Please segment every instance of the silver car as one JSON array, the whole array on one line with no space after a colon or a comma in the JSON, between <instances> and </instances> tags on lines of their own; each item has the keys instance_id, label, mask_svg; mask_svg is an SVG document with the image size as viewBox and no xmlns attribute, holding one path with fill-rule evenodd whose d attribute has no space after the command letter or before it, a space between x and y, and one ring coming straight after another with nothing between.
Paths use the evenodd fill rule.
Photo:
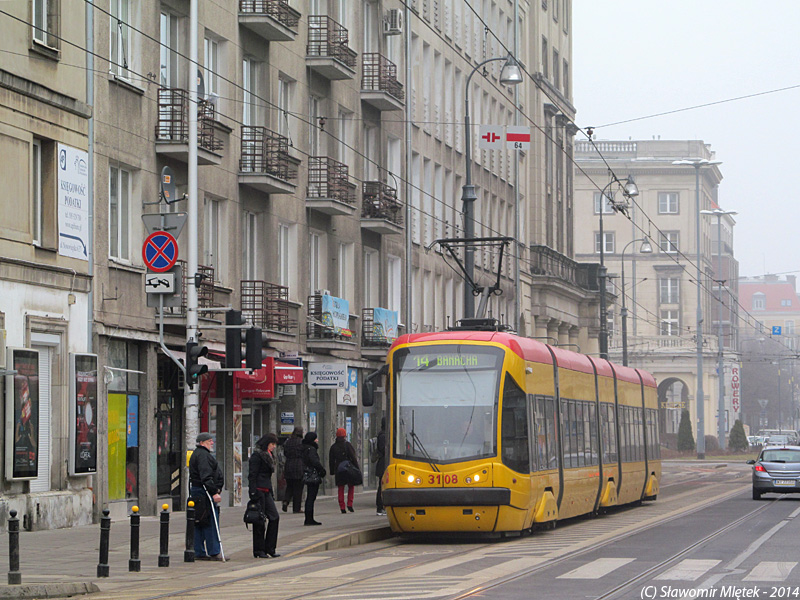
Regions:
<instances>
[{"instance_id":1,"label":"silver car","mask_svg":"<svg viewBox=\"0 0 800 600\"><path fill-rule=\"evenodd\" d=\"M752 496L754 500L760 499L762 494L770 492L777 493L800 493L800 446L769 446L762 450L757 460L748 460L747 464L753 464L752 483Z\"/></svg>"}]
</instances>

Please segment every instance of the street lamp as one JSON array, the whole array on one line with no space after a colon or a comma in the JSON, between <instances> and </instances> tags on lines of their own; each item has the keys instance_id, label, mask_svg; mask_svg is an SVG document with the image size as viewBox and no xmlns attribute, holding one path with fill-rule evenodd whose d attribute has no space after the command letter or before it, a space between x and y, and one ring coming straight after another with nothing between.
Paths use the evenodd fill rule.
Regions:
<instances>
[{"instance_id":1,"label":"street lamp","mask_svg":"<svg viewBox=\"0 0 800 600\"><path fill-rule=\"evenodd\" d=\"M622 323L623 361L623 366L628 366L627 326L627 312L625 289L625 253L629 246L637 242L642 242L639 252L643 254L648 254L654 252L650 241L646 238L640 238L629 241L623 249L621 255L621 273L622 279L621 283L622 303L621 313Z\"/></svg>"},{"instance_id":2,"label":"street lamp","mask_svg":"<svg viewBox=\"0 0 800 600\"><path fill-rule=\"evenodd\" d=\"M673 161L672 165L685 165L694 167L696 178L696 205L697 223L696 240L697 294L696 333L697 347L696 351L697 357L697 389L696 393L697 415L697 459L705 459L705 434L704 411L703 370L702 325L703 320L701 286L702 277L701 266L701 260L702 254L701 241L700 190L700 168L720 165L722 161L712 161L702 158L689 159Z\"/></svg>"},{"instance_id":3,"label":"street lamp","mask_svg":"<svg viewBox=\"0 0 800 600\"><path fill-rule=\"evenodd\" d=\"M500 76L500 83L504 85L517 85L523 81L521 69L513 56L510 54L506 57L497 57L484 60L473 68L466 80L465 99L465 114L464 118L466 147L465 152L466 167L465 174L465 183L462 188L462 200L464 219L464 235L466 241L474 238L474 203L477 197L471 176L471 137L469 99L469 89L471 78L478 69L490 62L497 61L505 61ZM472 284L474 280L474 249L466 244L464 267L467 280L464 290L464 318L474 318L474 297ZM515 293L520 294L519 289Z\"/></svg>"},{"instance_id":4,"label":"street lamp","mask_svg":"<svg viewBox=\"0 0 800 600\"><path fill-rule=\"evenodd\" d=\"M721 449L725 450L726 444L725 436L726 432L724 414L725 414L724 383L723 342L723 329L722 320L723 312L722 289L722 242L721 235L722 231L721 224L722 216L733 216L739 214L735 211L726 211L719 208L711 210L701 210L700 213L704 215L716 215L718 227L717 235L718 241L717 255L718 283L718 396L718 441Z\"/></svg>"},{"instance_id":5,"label":"street lamp","mask_svg":"<svg viewBox=\"0 0 800 600\"><path fill-rule=\"evenodd\" d=\"M600 329L599 344L600 358L608 360L608 339L606 293L606 268L604 262L605 246L603 220L606 199L615 212L624 208L615 203L611 194L607 196L609 188L615 183L619 185L625 198L631 198L639 195L639 190L631 174L624 180L619 179L612 173L612 179L603 189L600 196L599 217L600 261Z\"/></svg>"}]
</instances>

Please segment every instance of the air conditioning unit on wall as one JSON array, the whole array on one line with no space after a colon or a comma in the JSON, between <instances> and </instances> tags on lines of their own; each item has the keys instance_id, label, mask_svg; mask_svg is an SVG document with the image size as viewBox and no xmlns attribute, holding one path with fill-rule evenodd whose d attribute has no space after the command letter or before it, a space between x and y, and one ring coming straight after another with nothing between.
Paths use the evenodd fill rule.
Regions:
<instances>
[{"instance_id":1,"label":"air conditioning unit on wall","mask_svg":"<svg viewBox=\"0 0 800 600\"><path fill-rule=\"evenodd\" d=\"M384 35L399 35L403 33L403 12L399 9L388 9L384 23Z\"/></svg>"}]
</instances>

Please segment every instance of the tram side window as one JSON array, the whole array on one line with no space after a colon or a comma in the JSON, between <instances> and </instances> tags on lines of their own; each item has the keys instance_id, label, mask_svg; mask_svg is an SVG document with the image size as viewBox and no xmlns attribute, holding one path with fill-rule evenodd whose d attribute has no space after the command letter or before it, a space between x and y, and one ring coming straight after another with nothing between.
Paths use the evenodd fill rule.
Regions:
<instances>
[{"instance_id":1,"label":"tram side window","mask_svg":"<svg viewBox=\"0 0 800 600\"><path fill-rule=\"evenodd\" d=\"M547 435L547 469L555 469L559 468L558 442L555 414L555 399L548 396L545 400L545 420Z\"/></svg>"},{"instance_id":2,"label":"tram side window","mask_svg":"<svg viewBox=\"0 0 800 600\"><path fill-rule=\"evenodd\" d=\"M644 425L642 413L644 409L638 408L633 409L634 415L634 423L636 434L636 460L640 461L644 461Z\"/></svg>"},{"instance_id":3,"label":"tram side window","mask_svg":"<svg viewBox=\"0 0 800 600\"><path fill-rule=\"evenodd\" d=\"M528 430L527 405L525 395L521 389L510 375L506 374L503 398L502 421L502 463L515 471L522 473L530 472L528 437Z\"/></svg>"},{"instance_id":4,"label":"tram side window","mask_svg":"<svg viewBox=\"0 0 800 600\"><path fill-rule=\"evenodd\" d=\"M585 447L585 438L584 409L583 402L575 401L573 403L575 407L575 420L576 444L575 449L576 451L577 465L573 464L575 466L585 466L586 462Z\"/></svg>"},{"instance_id":5,"label":"tram side window","mask_svg":"<svg viewBox=\"0 0 800 600\"><path fill-rule=\"evenodd\" d=\"M544 398L539 396L533 398L534 412L534 428L533 432L535 449L536 470L545 470L547 467L547 437L545 423L545 419Z\"/></svg>"},{"instance_id":6,"label":"tram side window","mask_svg":"<svg viewBox=\"0 0 800 600\"><path fill-rule=\"evenodd\" d=\"M572 458L574 454L574 435L573 431L574 423L574 414L570 412L571 402L562 398L561 403L562 429L562 445L563 457L562 459L564 468L569 468L573 467Z\"/></svg>"},{"instance_id":7,"label":"tram side window","mask_svg":"<svg viewBox=\"0 0 800 600\"><path fill-rule=\"evenodd\" d=\"M601 423L603 451L603 457L604 463L616 462L618 458L617 451L616 418L613 405L606 403L600 404L601 418Z\"/></svg>"},{"instance_id":8,"label":"tram side window","mask_svg":"<svg viewBox=\"0 0 800 600\"><path fill-rule=\"evenodd\" d=\"M586 464L595 465L599 465L599 460L596 412L596 405L593 403L588 403L589 418L587 424L589 432L589 451L590 461Z\"/></svg>"},{"instance_id":9,"label":"tram side window","mask_svg":"<svg viewBox=\"0 0 800 600\"><path fill-rule=\"evenodd\" d=\"M654 409L646 409L648 433L648 457L654 459L660 459L660 446L657 422L657 411Z\"/></svg>"},{"instance_id":10,"label":"tram side window","mask_svg":"<svg viewBox=\"0 0 800 600\"><path fill-rule=\"evenodd\" d=\"M619 428L620 438L619 442L621 458L622 462L630 462L629 436L628 421L628 410L626 406L619 406Z\"/></svg>"}]
</instances>

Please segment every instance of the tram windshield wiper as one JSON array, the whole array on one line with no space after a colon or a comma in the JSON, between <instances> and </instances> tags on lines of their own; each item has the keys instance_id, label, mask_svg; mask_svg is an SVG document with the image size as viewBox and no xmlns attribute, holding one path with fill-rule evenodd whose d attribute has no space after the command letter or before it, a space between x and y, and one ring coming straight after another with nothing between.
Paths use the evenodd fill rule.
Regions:
<instances>
[{"instance_id":1,"label":"tram windshield wiper","mask_svg":"<svg viewBox=\"0 0 800 600\"><path fill-rule=\"evenodd\" d=\"M424 446L421 440L414 430L414 412L412 409L412 427L410 433L413 442L418 445L423 455L426 459L431 467L435 472L440 472L440 471L427 451Z\"/></svg>"}]
</instances>

